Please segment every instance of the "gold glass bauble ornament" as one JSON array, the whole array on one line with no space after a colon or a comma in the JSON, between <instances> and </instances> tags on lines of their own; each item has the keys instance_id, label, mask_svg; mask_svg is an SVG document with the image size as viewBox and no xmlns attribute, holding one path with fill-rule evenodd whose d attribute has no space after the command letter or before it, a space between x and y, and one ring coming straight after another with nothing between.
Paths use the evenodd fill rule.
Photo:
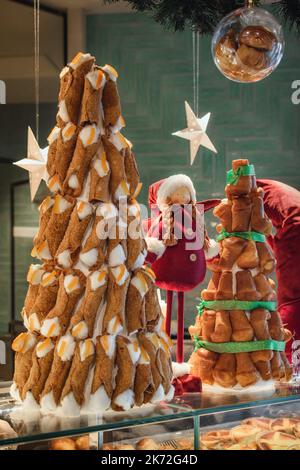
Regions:
<instances>
[{"instance_id":1,"label":"gold glass bauble ornament","mask_svg":"<svg viewBox=\"0 0 300 470\"><path fill-rule=\"evenodd\" d=\"M236 82L245 83L257 82L263 79L272 73L278 66L283 56L284 48L284 37L282 27L277 21L274 16L264 9L254 7L250 4L244 7L234 11L222 19L218 25L213 36L212 43L212 52L215 63L217 67L225 77Z\"/></svg>"}]
</instances>

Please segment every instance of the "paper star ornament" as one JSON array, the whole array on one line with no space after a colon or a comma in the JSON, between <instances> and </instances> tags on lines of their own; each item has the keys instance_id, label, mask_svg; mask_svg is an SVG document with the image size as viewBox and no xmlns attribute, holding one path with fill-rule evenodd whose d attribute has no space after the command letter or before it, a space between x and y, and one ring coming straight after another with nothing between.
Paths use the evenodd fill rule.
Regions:
<instances>
[{"instance_id":1,"label":"paper star ornament","mask_svg":"<svg viewBox=\"0 0 300 470\"><path fill-rule=\"evenodd\" d=\"M183 138L190 141L190 164L193 165L198 150L201 145L217 154L217 151L207 134L206 131L211 114L212 113L208 113L201 118L197 118L193 111L187 102L185 102L185 106L187 123L187 128L173 133L173 135Z\"/></svg>"},{"instance_id":2,"label":"paper star ornament","mask_svg":"<svg viewBox=\"0 0 300 470\"><path fill-rule=\"evenodd\" d=\"M47 181L48 177L47 168L46 170L47 159L48 147L41 150L30 127L28 127L27 155L28 157L13 163L17 166L21 167L29 172L29 177L30 189L31 201L33 201L37 192L39 187L42 180Z\"/></svg>"}]
</instances>

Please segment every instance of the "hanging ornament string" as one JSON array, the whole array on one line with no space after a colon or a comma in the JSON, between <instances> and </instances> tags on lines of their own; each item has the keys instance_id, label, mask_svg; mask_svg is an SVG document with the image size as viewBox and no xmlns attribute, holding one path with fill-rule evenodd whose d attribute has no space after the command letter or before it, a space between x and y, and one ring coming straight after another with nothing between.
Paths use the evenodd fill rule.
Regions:
<instances>
[{"instance_id":1,"label":"hanging ornament string","mask_svg":"<svg viewBox=\"0 0 300 470\"><path fill-rule=\"evenodd\" d=\"M194 31L192 33L192 40L193 52L192 56L193 58L193 108L195 111L196 118L197 117L199 116L199 85L200 69L200 65L199 50L200 40L199 33Z\"/></svg>"},{"instance_id":2,"label":"hanging ornament string","mask_svg":"<svg viewBox=\"0 0 300 470\"><path fill-rule=\"evenodd\" d=\"M40 67L40 0L34 0L34 64L35 86L35 125L36 129L35 130L37 143L39 140L39 95L40 91L39 89Z\"/></svg>"}]
</instances>

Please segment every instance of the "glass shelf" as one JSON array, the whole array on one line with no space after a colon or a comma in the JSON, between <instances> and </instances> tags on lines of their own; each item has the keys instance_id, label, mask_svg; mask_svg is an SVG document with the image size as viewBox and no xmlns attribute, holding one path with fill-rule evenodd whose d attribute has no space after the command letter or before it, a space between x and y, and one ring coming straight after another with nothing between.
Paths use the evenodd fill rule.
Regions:
<instances>
[{"instance_id":1,"label":"glass shelf","mask_svg":"<svg viewBox=\"0 0 300 470\"><path fill-rule=\"evenodd\" d=\"M6 391L0 389L0 419L4 419L10 423L19 436L14 438L0 439L0 445L16 444L40 441L62 437L80 435L88 433L117 430L118 429L165 422L187 418L192 418L196 420L201 416L206 416L228 411L241 410L249 408L290 402L300 400L300 392L299 387L282 388L277 390L254 393L223 393L213 394L209 392L204 392L200 394L186 394L175 399L170 403L161 403L157 405L148 405L125 412L117 412L109 411L101 415L83 415L78 418L66 418L53 415L42 415L38 412L34 413L25 413L21 411L21 407L15 404Z\"/></svg>"}]
</instances>

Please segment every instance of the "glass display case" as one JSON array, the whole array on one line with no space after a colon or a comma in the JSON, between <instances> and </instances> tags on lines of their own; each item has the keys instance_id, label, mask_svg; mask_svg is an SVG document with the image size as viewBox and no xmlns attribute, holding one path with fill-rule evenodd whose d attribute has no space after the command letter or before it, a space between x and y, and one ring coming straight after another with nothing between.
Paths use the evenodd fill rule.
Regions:
<instances>
[{"instance_id":1,"label":"glass display case","mask_svg":"<svg viewBox=\"0 0 300 470\"><path fill-rule=\"evenodd\" d=\"M69 418L52 415L43 416L39 413L26 413L9 397L8 388L3 388L0 397L0 419L6 421L11 427L15 434L0 433L0 444L2 448L61 449L74 447L74 449L133 450L212 450L228 449L232 450L277 449L300 449L300 391L298 386L289 386L270 391L237 394L228 392L215 394L204 392L200 394L187 394L174 399L171 403L162 403L155 405L149 405L126 412L107 412L102 415L84 415L79 418Z\"/></svg>"}]
</instances>

